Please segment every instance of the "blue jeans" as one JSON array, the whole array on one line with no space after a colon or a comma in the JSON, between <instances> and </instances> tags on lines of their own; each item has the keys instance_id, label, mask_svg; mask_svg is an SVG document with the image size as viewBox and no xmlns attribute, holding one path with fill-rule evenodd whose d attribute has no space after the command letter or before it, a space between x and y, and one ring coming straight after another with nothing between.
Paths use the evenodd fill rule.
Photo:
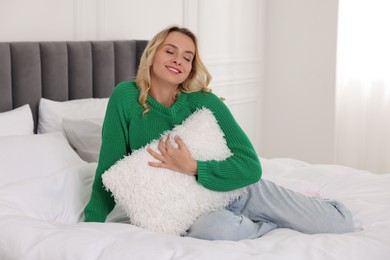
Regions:
<instances>
[{"instance_id":1,"label":"blue jeans","mask_svg":"<svg viewBox=\"0 0 390 260\"><path fill-rule=\"evenodd\" d=\"M245 192L240 198L233 202L224 209L206 214L198 218L193 224L188 231L187 236L201 239L212 240L231 240L236 241L244 239L252 239L260 237L266 233L276 228L289 228L306 234L323 233L345 233L354 231L354 225L351 212L342 204L336 201L317 197L310 197L287 189L265 180L262 180L249 187L248 192Z\"/></svg>"}]
</instances>

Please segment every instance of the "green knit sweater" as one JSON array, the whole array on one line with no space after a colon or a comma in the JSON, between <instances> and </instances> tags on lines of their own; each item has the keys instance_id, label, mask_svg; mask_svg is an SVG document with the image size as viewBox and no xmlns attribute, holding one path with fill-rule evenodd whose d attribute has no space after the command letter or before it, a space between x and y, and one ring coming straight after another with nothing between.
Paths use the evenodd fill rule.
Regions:
<instances>
[{"instance_id":1,"label":"green knit sweater","mask_svg":"<svg viewBox=\"0 0 390 260\"><path fill-rule=\"evenodd\" d=\"M206 107L212 111L225 135L228 146L234 155L223 161L197 161L198 172L197 182L210 190L221 191L228 191L244 187L259 181L261 174L261 166L257 155L249 139L237 123L224 103L215 94L201 91L190 93L182 93L171 107L167 107L157 102L153 97L149 96L147 100L151 110L143 116L143 108L138 101L139 91L134 82L121 82L114 90L109 100L103 126L100 156L92 189L91 197L84 211L86 222L104 222L108 214L113 210L115 203L111 193L104 188L101 175L116 162L136 150L145 146L153 140L159 138L162 133L180 124L198 108Z\"/></svg>"}]
</instances>

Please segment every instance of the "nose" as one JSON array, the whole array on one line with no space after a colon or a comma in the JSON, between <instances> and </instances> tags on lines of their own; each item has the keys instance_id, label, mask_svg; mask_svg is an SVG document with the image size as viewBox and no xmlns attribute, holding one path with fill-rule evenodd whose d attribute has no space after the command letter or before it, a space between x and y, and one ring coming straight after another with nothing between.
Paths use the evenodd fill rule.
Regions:
<instances>
[{"instance_id":1,"label":"nose","mask_svg":"<svg viewBox=\"0 0 390 260\"><path fill-rule=\"evenodd\" d=\"M175 59L172 60L173 63L177 65L181 65L181 62L180 57L177 56L173 58Z\"/></svg>"}]
</instances>

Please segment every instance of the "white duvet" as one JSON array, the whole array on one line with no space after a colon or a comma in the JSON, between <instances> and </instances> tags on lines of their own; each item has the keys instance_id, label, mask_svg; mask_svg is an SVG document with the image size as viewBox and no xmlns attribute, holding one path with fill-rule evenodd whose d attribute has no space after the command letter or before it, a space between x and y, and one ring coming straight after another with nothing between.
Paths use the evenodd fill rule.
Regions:
<instances>
[{"instance_id":1,"label":"white duvet","mask_svg":"<svg viewBox=\"0 0 390 260\"><path fill-rule=\"evenodd\" d=\"M227 241L207 241L184 237L177 237L152 232L127 224L123 212L115 211L109 217L110 223L82 223L82 211L89 197L96 163L80 163L44 177L38 177L19 181L0 187L0 260L37 259L84 259L223 259L297 259L301 260L330 259L357 259L390 260L390 174L377 175L344 167L329 165L312 165L299 161L287 159L261 159L263 167L263 178L300 192L314 194L339 200L347 205L352 212L357 223L361 228L359 232L337 235L328 234L306 235L289 229L277 229L258 239L235 242Z\"/></svg>"}]
</instances>

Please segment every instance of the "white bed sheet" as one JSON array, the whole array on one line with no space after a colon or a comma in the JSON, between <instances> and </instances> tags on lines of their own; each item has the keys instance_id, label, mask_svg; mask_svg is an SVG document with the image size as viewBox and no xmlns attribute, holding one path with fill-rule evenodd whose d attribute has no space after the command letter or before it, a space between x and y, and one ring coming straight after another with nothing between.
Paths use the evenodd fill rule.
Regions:
<instances>
[{"instance_id":1,"label":"white bed sheet","mask_svg":"<svg viewBox=\"0 0 390 260\"><path fill-rule=\"evenodd\" d=\"M332 165L311 165L300 161L288 159L261 159L263 167L263 178L300 192L315 194L340 200L349 207L362 230L354 233L305 235L289 229L277 229L258 239L235 242L229 241L207 241L184 237L178 237L155 233L124 223L82 223L82 211L88 199L96 163L81 163L49 176L25 180L0 187L0 259L14 260L21 259L137 259L298 259L302 260L331 259L367 259L384 260L390 259L390 174L378 175L349 168ZM124 219L121 211L115 217L113 213L109 220Z\"/></svg>"}]
</instances>

